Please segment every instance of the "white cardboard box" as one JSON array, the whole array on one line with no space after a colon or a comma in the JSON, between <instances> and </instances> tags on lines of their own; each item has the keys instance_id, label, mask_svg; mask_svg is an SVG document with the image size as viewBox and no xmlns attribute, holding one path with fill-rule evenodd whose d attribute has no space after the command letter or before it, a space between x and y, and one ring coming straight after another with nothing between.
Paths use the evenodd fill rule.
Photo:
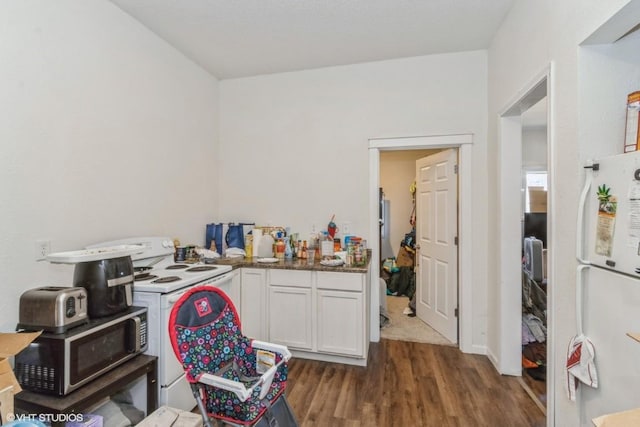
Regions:
<instances>
[{"instance_id":1,"label":"white cardboard box","mask_svg":"<svg viewBox=\"0 0 640 427\"><path fill-rule=\"evenodd\" d=\"M162 406L155 411L139 423L136 427L203 427L203 420L201 415L165 406Z\"/></svg>"}]
</instances>

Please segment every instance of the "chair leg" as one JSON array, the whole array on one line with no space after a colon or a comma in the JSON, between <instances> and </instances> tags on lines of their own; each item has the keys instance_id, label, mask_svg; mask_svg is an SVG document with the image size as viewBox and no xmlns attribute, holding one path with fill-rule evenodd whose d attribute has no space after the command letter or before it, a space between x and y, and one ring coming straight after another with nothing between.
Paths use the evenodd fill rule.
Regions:
<instances>
[{"instance_id":1,"label":"chair leg","mask_svg":"<svg viewBox=\"0 0 640 427\"><path fill-rule=\"evenodd\" d=\"M268 427L279 427L279 423L272 412L271 407L271 403L267 400L269 399L266 399L262 402L266 405L267 409L262 416L266 419Z\"/></svg>"},{"instance_id":2,"label":"chair leg","mask_svg":"<svg viewBox=\"0 0 640 427\"><path fill-rule=\"evenodd\" d=\"M288 401L284 393L281 397L292 419L292 423L291 427L295 427L299 426L297 419L295 416L295 414L292 409L288 402Z\"/></svg>"},{"instance_id":3,"label":"chair leg","mask_svg":"<svg viewBox=\"0 0 640 427\"><path fill-rule=\"evenodd\" d=\"M203 420L204 427L214 427L208 415L201 396L199 385L191 384L192 393L197 403L198 408L202 416Z\"/></svg>"}]
</instances>

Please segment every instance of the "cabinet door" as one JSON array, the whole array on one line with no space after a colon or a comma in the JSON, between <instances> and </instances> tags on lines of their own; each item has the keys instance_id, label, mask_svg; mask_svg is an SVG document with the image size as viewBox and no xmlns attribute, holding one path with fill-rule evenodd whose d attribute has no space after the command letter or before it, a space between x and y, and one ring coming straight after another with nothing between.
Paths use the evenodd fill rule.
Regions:
<instances>
[{"instance_id":1,"label":"cabinet door","mask_svg":"<svg viewBox=\"0 0 640 427\"><path fill-rule=\"evenodd\" d=\"M359 292L351 292L317 289L317 343L319 352L364 357L364 340L365 328L363 304L363 294Z\"/></svg>"},{"instance_id":2,"label":"cabinet door","mask_svg":"<svg viewBox=\"0 0 640 427\"><path fill-rule=\"evenodd\" d=\"M242 328L242 333L248 337L260 340L267 340L266 317L266 311L267 307L266 300L266 269L257 269L243 268L241 273L240 308L240 317Z\"/></svg>"},{"instance_id":3,"label":"cabinet door","mask_svg":"<svg viewBox=\"0 0 640 427\"><path fill-rule=\"evenodd\" d=\"M277 286L269 286L269 341L275 343L285 345L291 348L308 350L312 350L312 296L310 288L289 287Z\"/></svg>"}]
</instances>

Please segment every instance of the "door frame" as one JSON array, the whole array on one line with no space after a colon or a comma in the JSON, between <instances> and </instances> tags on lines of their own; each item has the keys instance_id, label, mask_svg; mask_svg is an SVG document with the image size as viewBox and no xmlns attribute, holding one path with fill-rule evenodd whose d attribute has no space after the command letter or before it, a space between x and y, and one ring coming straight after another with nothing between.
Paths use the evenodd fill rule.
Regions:
<instances>
[{"instance_id":1,"label":"door frame","mask_svg":"<svg viewBox=\"0 0 640 427\"><path fill-rule=\"evenodd\" d=\"M471 279L473 275L471 259L472 245L472 235L471 231L473 222L472 205L472 154L473 134L452 134L450 135L439 135L374 139L369 139L369 231L372 253L370 276L371 277L370 338L371 342L379 342L380 338L380 300L379 273L380 255L379 242L373 237L379 234L378 212L380 177L380 151L457 148L459 155L458 179L459 191L459 226L458 230L459 242L458 276L459 298L459 349L466 353L486 354L486 346L473 346L473 325L472 284Z\"/></svg>"}]
</instances>

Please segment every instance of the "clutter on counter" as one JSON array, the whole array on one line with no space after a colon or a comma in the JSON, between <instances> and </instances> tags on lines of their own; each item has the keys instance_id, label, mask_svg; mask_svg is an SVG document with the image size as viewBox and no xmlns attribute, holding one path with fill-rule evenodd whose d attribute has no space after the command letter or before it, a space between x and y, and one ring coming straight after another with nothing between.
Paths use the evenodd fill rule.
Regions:
<instances>
[{"instance_id":1,"label":"clutter on counter","mask_svg":"<svg viewBox=\"0 0 640 427\"><path fill-rule=\"evenodd\" d=\"M262 258L258 257L244 258L220 258L215 261L215 264L232 266L233 269L244 268L261 268L276 269L295 270L320 271L366 273L368 271L371 257L371 250L368 249L367 263L359 266L352 265L348 266L339 258L335 258L330 260L318 260L314 257L310 259L306 258L280 259L274 257Z\"/></svg>"},{"instance_id":2,"label":"clutter on counter","mask_svg":"<svg viewBox=\"0 0 640 427\"><path fill-rule=\"evenodd\" d=\"M226 258L239 257L243 256L247 259L258 258L260 263L276 263L272 260L306 260L305 265L312 266L324 260L323 266L364 267L368 265L370 255L366 240L356 235L346 235L340 236L340 231L335 222L335 213L328 223L326 229L319 232L312 232L307 235L297 232L292 232L289 227L275 226L261 226L254 223L210 223L205 226L205 248L196 248L195 252L199 254L202 261L209 263L226 262Z\"/></svg>"}]
</instances>

